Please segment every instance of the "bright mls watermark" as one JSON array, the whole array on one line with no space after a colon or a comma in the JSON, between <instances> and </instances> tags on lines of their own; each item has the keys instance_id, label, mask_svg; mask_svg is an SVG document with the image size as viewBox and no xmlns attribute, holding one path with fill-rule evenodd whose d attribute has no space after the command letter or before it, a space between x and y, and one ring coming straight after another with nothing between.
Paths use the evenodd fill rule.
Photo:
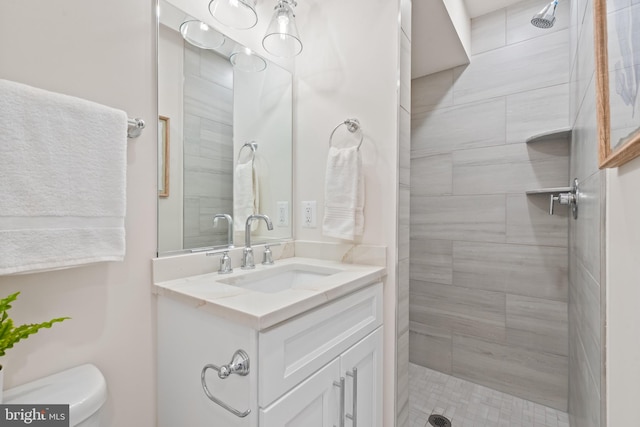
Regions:
<instances>
[{"instance_id":1,"label":"bright mls watermark","mask_svg":"<svg viewBox=\"0 0 640 427\"><path fill-rule=\"evenodd\" d=\"M70 427L69 414L69 405L39 405L17 404L8 404L4 405L0 404L0 427L8 426L24 426L47 427Z\"/></svg>"}]
</instances>

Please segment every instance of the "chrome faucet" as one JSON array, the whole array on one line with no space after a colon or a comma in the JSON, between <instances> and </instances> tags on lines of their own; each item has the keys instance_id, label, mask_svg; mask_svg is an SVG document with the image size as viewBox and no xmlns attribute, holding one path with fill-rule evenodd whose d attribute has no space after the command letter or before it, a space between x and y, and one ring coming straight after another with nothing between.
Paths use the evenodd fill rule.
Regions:
<instances>
[{"instance_id":1,"label":"chrome faucet","mask_svg":"<svg viewBox=\"0 0 640 427\"><path fill-rule=\"evenodd\" d=\"M253 221L257 219L261 219L265 221L267 225L267 230L273 230L273 225L270 219L267 215L261 214L255 214L248 217L246 221L245 234L245 247L243 251L243 258L241 268L244 269L254 269L255 267L254 259L253 254L253 250L251 246L251 225Z\"/></svg>"},{"instance_id":2,"label":"chrome faucet","mask_svg":"<svg viewBox=\"0 0 640 427\"><path fill-rule=\"evenodd\" d=\"M228 247L230 248L233 247L233 221L232 217L228 214L216 214L213 219L213 226L215 227L219 219L226 219L228 224L227 248Z\"/></svg>"}]
</instances>

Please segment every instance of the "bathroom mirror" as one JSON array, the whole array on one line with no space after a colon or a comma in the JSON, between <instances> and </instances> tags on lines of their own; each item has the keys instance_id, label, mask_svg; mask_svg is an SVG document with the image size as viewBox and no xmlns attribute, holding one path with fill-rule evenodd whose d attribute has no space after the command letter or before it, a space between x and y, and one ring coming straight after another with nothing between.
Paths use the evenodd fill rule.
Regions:
<instances>
[{"instance_id":1,"label":"bathroom mirror","mask_svg":"<svg viewBox=\"0 0 640 427\"><path fill-rule=\"evenodd\" d=\"M255 222L251 241L257 243L290 238L292 234L290 215L292 195L292 77L290 72L268 60L254 54L246 47L236 42L223 33L211 16L189 16L179 5L181 0L171 2L159 0L158 50L158 114L170 120L169 182L165 186L171 189L167 197L158 198L158 255L218 249L228 246L227 222L223 217L214 224L216 214L231 215L234 221L233 243L243 244L246 216L254 212L270 215L275 228L268 232L263 222Z\"/></svg>"}]
</instances>

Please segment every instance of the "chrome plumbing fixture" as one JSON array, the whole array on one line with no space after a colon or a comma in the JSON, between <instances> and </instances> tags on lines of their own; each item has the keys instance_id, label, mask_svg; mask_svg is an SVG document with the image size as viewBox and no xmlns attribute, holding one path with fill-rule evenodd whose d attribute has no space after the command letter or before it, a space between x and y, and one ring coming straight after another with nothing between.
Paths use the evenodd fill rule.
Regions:
<instances>
[{"instance_id":1,"label":"chrome plumbing fixture","mask_svg":"<svg viewBox=\"0 0 640 427\"><path fill-rule=\"evenodd\" d=\"M253 250L251 246L251 225L253 221L261 219L265 221L267 225L267 230L273 230L273 226L272 222L268 216L263 214L255 214L248 217L246 221L245 232L245 246L243 250L243 258L241 268L246 270L247 269L254 269L255 265L253 253Z\"/></svg>"},{"instance_id":2,"label":"chrome plumbing fixture","mask_svg":"<svg viewBox=\"0 0 640 427\"><path fill-rule=\"evenodd\" d=\"M579 183L577 178L574 180L572 188L570 192L563 193L559 193L556 195L551 194L550 201L549 214L554 216L554 207L556 201L561 205L566 205L570 206L573 218L576 219L578 218L578 202L580 194L579 189Z\"/></svg>"}]
</instances>

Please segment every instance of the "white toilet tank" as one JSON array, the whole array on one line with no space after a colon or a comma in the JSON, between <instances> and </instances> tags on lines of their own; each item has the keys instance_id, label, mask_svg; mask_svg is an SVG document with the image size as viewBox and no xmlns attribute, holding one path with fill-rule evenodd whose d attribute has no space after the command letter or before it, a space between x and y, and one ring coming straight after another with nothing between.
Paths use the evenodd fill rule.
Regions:
<instances>
[{"instance_id":1,"label":"white toilet tank","mask_svg":"<svg viewBox=\"0 0 640 427\"><path fill-rule=\"evenodd\" d=\"M101 409L106 399L107 393L106 382L104 377L97 367L91 364L85 364L4 391L4 404L69 404L70 426L75 427L101 427Z\"/></svg>"}]
</instances>

